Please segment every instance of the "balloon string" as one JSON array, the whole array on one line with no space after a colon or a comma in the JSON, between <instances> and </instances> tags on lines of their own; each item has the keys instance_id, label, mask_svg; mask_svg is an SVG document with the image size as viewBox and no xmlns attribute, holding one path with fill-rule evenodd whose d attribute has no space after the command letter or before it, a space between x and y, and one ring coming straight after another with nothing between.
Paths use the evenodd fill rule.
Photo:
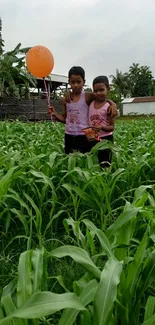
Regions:
<instances>
[{"instance_id":1,"label":"balloon string","mask_svg":"<svg viewBox=\"0 0 155 325\"><path fill-rule=\"evenodd\" d=\"M48 105L48 109L50 109L51 105L50 106L50 101L48 92L47 85L45 79L46 78L43 78L44 82L45 91ZM49 112L51 121L54 119L52 119L52 115L51 111Z\"/></svg>"}]
</instances>

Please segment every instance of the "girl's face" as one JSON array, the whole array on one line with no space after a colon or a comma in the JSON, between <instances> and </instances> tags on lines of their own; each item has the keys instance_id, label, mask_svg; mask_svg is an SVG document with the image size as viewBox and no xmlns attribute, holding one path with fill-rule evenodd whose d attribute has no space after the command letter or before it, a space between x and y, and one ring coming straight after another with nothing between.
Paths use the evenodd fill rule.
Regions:
<instances>
[{"instance_id":1,"label":"girl's face","mask_svg":"<svg viewBox=\"0 0 155 325\"><path fill-rule=\"evenodd\" d=\"M108 93L109 89L104 83L96 83L93 88L94 93L96 100L100 102L104 101Z\"/></svg>"},{"instance_id":2,"label":"girl's face","mask_svg":"<svg viewBox=\"0 0 155 325\"><path fill-rule=\"evenodd\" d=\"M84 85L84 81L82 77L79 75L71 75L70 80L69 78L69 83L73 92L75 95L79 95L80 94L82 90Z\"/></svg>"}]
</instances>

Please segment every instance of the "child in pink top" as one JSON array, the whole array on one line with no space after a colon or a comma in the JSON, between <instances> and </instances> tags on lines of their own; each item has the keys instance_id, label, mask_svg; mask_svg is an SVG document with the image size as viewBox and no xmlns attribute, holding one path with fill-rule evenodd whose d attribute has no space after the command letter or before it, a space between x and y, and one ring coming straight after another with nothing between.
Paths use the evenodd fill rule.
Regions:
<instances>
[{"instance_id":1,"label":"child in pink top","mask_svg":"<svg viewBox=\"0 0 155 325\"><path fill-rule=\"evenodd\" d=\"M109 90L109 81L107 77L105 76L99 76L94 79L93 84L93 88L95 99L90 105L89 108L89 124L97 133L98 137L102 140L107 140L113 142L114 120L114 118L109 119L108 109L110 104L109 103L106 98L107 95ZM112 153L110 149L107 149L103 150L99 150L98 155L99 164L103 167L109 167L111 163L112 155ZM92 147L100 141L98 140L92 142Z\"/></svg>"}]
</instances>

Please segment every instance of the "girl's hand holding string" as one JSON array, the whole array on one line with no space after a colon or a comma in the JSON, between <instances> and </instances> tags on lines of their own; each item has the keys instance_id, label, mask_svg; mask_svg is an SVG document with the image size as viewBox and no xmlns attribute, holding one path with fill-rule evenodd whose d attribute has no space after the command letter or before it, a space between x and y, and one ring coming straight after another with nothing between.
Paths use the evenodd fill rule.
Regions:
<instances>
[{"instance_id":1,"label":"girl's hand holding string","mask_svg":"<svg viewBox=\"0 0 155 325\"><path fill-rule=\"evenodd\" d=\"M55 116L57 112L56 113L56 109L52 106L51 105L48 109L48 111L51 115L52 113L52 116Z\"/></svg>"}]
</instances>

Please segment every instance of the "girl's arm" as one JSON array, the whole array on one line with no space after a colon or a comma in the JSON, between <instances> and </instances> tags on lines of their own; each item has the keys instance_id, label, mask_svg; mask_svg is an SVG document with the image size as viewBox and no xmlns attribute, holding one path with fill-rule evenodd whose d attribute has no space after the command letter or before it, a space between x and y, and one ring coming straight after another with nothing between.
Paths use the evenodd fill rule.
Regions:
<instances>
[{"instance_id":1,"label":"girl's arm","mask_svg":"<svg viewBox=\"0 0 155 325\"><path fill-rule=\"evenodd\" d=\"M91 102L95 100L95 96L94 96L93 92L85 92L85 100L88 106L92 103ZM70 102L72 99L72 93L70 90L66 92L64 96L66 102L69 103L70 103Z\"/></svg>"},{"instance_id":2,"label":"girl's arm","mask_svg":"<svg viewBox=\"0 0 155 325\"><path fill-rule=\"evenodd\" d=\"M104 125L101 125L101 130L102 130L106 132L113 132L114 130L115 121L113 117L110 121L110 124L108 126Z\"/></svg>"},{"instance_id":3,"label":"girl's arm","mask_svg":"<svg viewBox=\"0 0 155 325\"><path fill-rule=\"evenodd\" d=\"M57 113L54 107L53 106L52 115L55 116L58 121L65 124L66 122L66 103L64 97L61 102L62 104L62 113L60 114Z\"/></svg>"},{"instance_id":4,"label":"girl's arm","mask_svg":"<svg viewBox=\"0 0 155 325\"><path fill-rule=\"evenodd\" d=\"M107 103L108 101L110 105L108 108L107 112L111 119L112 119L118 115L117 109L117 105L112 101L109 99L107 99Z\"/></svg>"},{"instance_id":5,"label":"girl's arm","mask_svg":"<svg viewBox=\"0 0 155 325\"><path fill-rule=\"evenodd\" d=\"M99 124L101 125L96 125L92 128L95 129L97 131L104 130L102 131L109 132L113 132L114 130L115 121L114 118L112 119L111 120L109 125Z\"/></svg>"},{"instance_id":6,"label":"girl's arm","mask_svg":"<svg viewBox=\"0 0 155 325\"><path fill-rule=\"evenodd\" d=\"M92 103L91 102L95 100L95 97L93 92L85 92L85 100L88 106Z\"/></svg>"}]
</instances>

